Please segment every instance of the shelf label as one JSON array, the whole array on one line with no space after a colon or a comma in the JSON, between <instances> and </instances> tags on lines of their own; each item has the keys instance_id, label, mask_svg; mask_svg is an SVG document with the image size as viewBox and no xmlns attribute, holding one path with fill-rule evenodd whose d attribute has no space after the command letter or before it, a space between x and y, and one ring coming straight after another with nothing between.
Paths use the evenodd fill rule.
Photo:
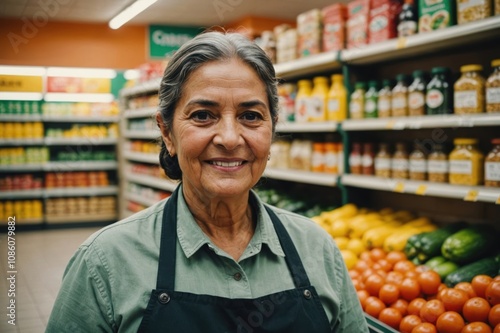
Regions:
<instances>
[{"instance_id":1,"label":"shelf label","mask_svg":"<svg viewBox=\"0 0 500 333\"><path fill-rule=\"evenodd\" d=\"M478 193L478 191L476 190L469 190L464 198L464 201L477 201Z\"/></svg>"},{"instance_id":2,"label":"shelf label","mask_svg":"<svg viewBox=\"0 0 500 333\"><path fill-rule=\"evenodd\" d=\"M427 185L423 185L423 184L418 186L415 192L415 194L420 195L425 195L425 194L427 190Z\"/></svg>"},{"instance_id":3,"label":"shelf label","mask_svg":"<svg viewBox=\"0 0 500 333\"><path fill-rule=\"evenodd\" d=\"M7 92L43 92L43 80L41 76L28 76L6 75L0 75L0 91Z\"/></svg>"},{"instance_id":4,"label":"shelf label","mask_svg":"<svg viewBox=\"0 0 500 333\"><path fill-rule=\"evenodd\" d=\"M398 38L396 45L396 49L398 50L406 47L407 39L405 37L402 37Z\"/></svg>"},{"instance_id":5,"label":"shelf label","mask_svg":"<svg viewBox=\"0 0 500 333\"><path fill-rule=\"evenodd\" d=\"M393 190L394 192L403 193L404 193L405 185L403 182L397 182Z\"/></svg>"}]
</instances>

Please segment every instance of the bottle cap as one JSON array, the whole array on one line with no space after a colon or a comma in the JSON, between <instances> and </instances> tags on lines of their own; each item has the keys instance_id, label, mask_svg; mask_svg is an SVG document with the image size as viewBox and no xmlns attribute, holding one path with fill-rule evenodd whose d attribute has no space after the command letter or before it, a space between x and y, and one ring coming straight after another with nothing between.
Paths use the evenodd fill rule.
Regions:
<instances>
[{"instance_id":1,"label":"bottle cap","mask_svg":"<svg viewBox=\"0 0 500 333\"><path fill-rule=\"evenodd\" d=\"M494 67L499 67L500 65L500 59L494 59L493 61L492 59L491 66Z\"/></svg>"},{"instance_id":2,"label":"bottle cap","mask_svg":"<svg viewBox=\"0 0 500 333\"><path fill-rule=\"evenodd\" d=\"M326 77L321 76L317 77L314 77L313 81L315 84L322 83L328 83L328 78Z\"/></svg>"},{"instance_id":3,"label":"bottle cap","mask_svg":"<svg viewBox=\"0 0 500 333\"><path fill-rule=\"evenodd\" d=\"M365 89L365 83L363 82L359 82L355 83L355 89Z\"/></svg>"},{"instance_id":4,"label":"bottle cap","mask_svg":"<svg viewBox=\"0 0 500 333\"><path fill-rule=\"evenodd\" d=\"M392 87L393 83L393 80L389 79L385 79L382 81L382 85L385 87L386 86Z\"/></svg>"},{"instance_id":5,"label":"bottle cap","mask_svg":"<svg viewBox=\"0 0 500 333\"><path fill-rule=\"evenodd\" d=\"M334 81L343 81L343 75L339 74L334 74L331 76L331 80Z\"/></svg>"},{"instance_id":6,"label":"bottle cap","mask_svg":"<svg viewBox=\"0 0 500 333\"><path fill-rule=\"evenodd\" d=\"M482 71L483 69L484 68L480 65L476 64L472 64L470 65L465 65L460 67L460 69L461 73L475 71Z\"/></svg>"},{"instance_id":7,"label":"bottle cap","mask_svg":"<svg viewBox=\"0 0 500 333\"><path fill-rule=\"evenodd\" d=\"M407 75L405 74L400 74L396 75L396 80L399 81L406 81L407 77Z\"/></svg>"},{"instance_id":8,"label":"bottle cap","mask_svg":"<svg viewBox=\"0 0 500 333\"><path fill-rule=\"evenodd\" d=\"M446 67L434 67L433 69L432 67L431 73L433 74L437 74L448 73L449 71L450 70Z\"/></svg>"},{"instance_id":9,"label":"bottle cap","mask_svg":"<svg viewBox=\"0 0 500 333\"><path fill-rule=\"evenodd\" d=\"M370 80L368 83L368 86L371 88L378 88L378 81L374 80Z\"/></svg>"},{"instance_id":10,"label":"bottle cap","mask_svg":"<svg viewBox=\"0 0 500 333\"><path fill-rule=\"evenodd\" d=\"M454 140L454 144L457 145L472 145L477 144L478 140L477 139L469 138L457 138L455 139Z\"/></svg>"},{"instance_id":11,"label":"bottle cap","mask_svg":"<svg viewBox=\"0 0 500 333\"><path fill-rule=\"evenodd\" d=\"M425 72L421 70L414 70L412 74L414 78L420 77L421 78L425 76Z\"/></svg>"}]
</instances>

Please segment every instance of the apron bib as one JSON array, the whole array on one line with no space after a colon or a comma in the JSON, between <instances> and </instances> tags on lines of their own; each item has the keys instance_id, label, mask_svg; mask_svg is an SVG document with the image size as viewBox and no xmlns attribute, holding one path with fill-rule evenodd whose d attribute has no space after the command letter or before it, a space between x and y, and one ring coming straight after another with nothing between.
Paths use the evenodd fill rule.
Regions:
<instances>
[{"instance_id":1,"label":"apron bib","mask_svg":"<svg viewBox=\"0 0 500 333\"><path fill-rule=\"evenodd\" d=\"M299 256L291 239L283 225L273 211L266 206L266 209L271 218L285 255L286 262L294 281L295 288L252 299L232 299L216 296L195 294L175 291L175 274L177 231L177 207L178 187L167 201L164 208L156 290L153 290L138 332L155 332L195 333L199 332L216 333L247 333L280 332L284 333L331 332L330 325L315 288L310 283Z\"/></svg>"}]
</instances>

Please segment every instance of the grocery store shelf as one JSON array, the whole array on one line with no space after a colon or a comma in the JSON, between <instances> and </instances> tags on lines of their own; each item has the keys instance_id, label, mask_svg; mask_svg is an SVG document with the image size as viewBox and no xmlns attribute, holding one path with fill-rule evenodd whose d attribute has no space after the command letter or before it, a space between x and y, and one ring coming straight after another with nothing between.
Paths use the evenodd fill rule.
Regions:
<instances>
[{"instance_id":1,"label":"grocery store shelf","mask_svg":"<svg viewBox=\"0 0 500 333\"><path fill-rule=\"evenodd\" d=\"M115 212L112 214L89 214L74 216L55 216L45 215L45 221L50 224L78 223L101 222L116 222L118 218Z\"/></svg>"},{"instance_id":2,"label":"grocery store shelf","mask_svg":"<svg viewBox=\"0 0 500 333\"><path fill-rule=\"evenodd\" d=\"M17 216L16 217L16 225L34 225L43 224L43 218L25 218ZM6 223L3 223L3 225L6 225ZM4 220L7 221L7 219Z\"/></svg>"},{"instance_id":3,"label":"grocery store shelf","mask_svg":"<svg viewBox=\"0 0 500 333\"><path fill-rule=\"evenodd\" d=\"M41 121L43 117L39 114L20 114L22 115L16 114L17 115L11 114L1 114L0 117L0 121L5 122L32 122Z\"/></svg>"},{"instance_id":4,"label":"grocery store shelf","mask_svg":"<svg viewBox=\"0 0 500 333\"><path fill-rule=\"evenodd\" d=\"M328 186L336 186L337 182L337 175L335 174L313 172L297 170L286 169L272 168L266 168L263 176L275 179L293 181L303 183L319 185Z\"/></svg>"},{"instance_id":5,"label":"grocery store shelf","mask_svg":"<svg viewBox=\"0 0 500 333\"><path fill-rule=\"evenodd\" d=\"M118 186L95 186L91 187L75 187L53 188L44 189L43 193L44 197L62 197L85 196L92 196L115 195L118 193Z\"/></svg>"},{"instance_id":6,"label":"grocery store shelf","mask_svg":"<svg viewBox=\"0 0 500 333\"><path fill-rule=\"evenodd\" d=\"M322 122L303 122L305 123L298 122L279 122L276 126L276 131L279 132L333 132L337 130L338 123L333 121L326 121Z\"/></svg>"},{"instance_id":7,"label":"grocery store shelf","mask_svg":"<svg viewBox=\"0 0 500 333\"><path fill-rule=\"evenodd\" d=\"M37 198L41 198L43 195L43 189L28 189L24 190L2 191L0 191L0 199L14 200L16 199Z\"/></svg>"},{"instance_id":8,"label":"grocery store shelf","mask_svg":"<svg viewBox=\"0 0 500 333\"><path fill-rule=\"evenodd\" d=\"M69 122L73 123L76 122L109 123L119 122L119 116L72 116L74 115L59 116L43 115L42 120L46 122Z\"/></svg>"},{"instance_id":9,"label":"grocery store shelf","mask_svg":"<svg viewBox=\"0 0 500 333\"><path fill-rule=\"evenodd\" d=\"M481 114L475 114L459 115L455 114L400 117L365 119L350 119L343 121L342 128L347 131L368 130L398 130L409 129L432 128L459 127L471 127L494 126L500 125L500 113L483 113Z\"/></svg>"},{"instance_id":10,"label":"grocery store shelf","mask_svg":"<svg viewBox=\"0 0 500 333\"><path fill-rule=\"evenodd\" d=\"M157 107L143 107L145 108L133 109L129 109L124 111L123 113L123 117L128 119L133 118L144 118L149 117L153 118L157 110Z\"/></svg>"},{"instance_id":11,"label":"grocery store shelf","mask_svg":"<svg viewBox=\"0 0 500 333\"><path fill-rule=\"evenodd\" d=\"M142 83L136 86L127 88L121 90L120 95L124 97L148 93L157 92L160 86L161 78L157 78L151 80L147 82Z\"/></svg>"},{"instance_id":12,"label":"grocery store shelf","mask_svg":"<svg viewBox=\"0 0 500 333\"><path fill-rule=\"evenodd\" d=\"M342 184L355 187L372 189L427 196L443 197L447 198L460 199L466 201L476 201L500 204L500 188L487 187L481 186L468 186L447 184L424 181L402 180L361 175L342 175L341 180Z\"/></svg>"},{"instance_id":13,"label":"grocery store shelf","mask_svg":"<svg viewBox=\"0 0 500 333\"><path fill-rule=\"evenodd\" d=\"M21 171L19 172L28 171L40 171L44 170L44 164L14 164L10 165L0 165L0 172L12 172L17 171L15 172Z\"/></svg>"},{"instance_id":14,"label":"grocery store shelf","mask_svg":"<svg viewBox=\"0 0 500 333\"><path fill-rule=\"evenodd\" d=\"M177 186L178 182L171 180L164 179L152 176L140 174L136 174L126 173L125 177L128 181L164 190L169 192L173 192Z\"/></svg>"},{"instance_id":15,"label":"grocery store shelf","mask_svg":"<svg viewBox=\"0 0 500 333\"><path fill-rule=\"evenodd\" d=\"M158 128L153 130L129 130L125 131L124 130L123 137L131 139L155 139L160 138L161 134Z\"/></svg>"},{"instance_id":16,"label":"grocery store shelf","mask_svg":"<svg viewBox=\"0 0 500 333\"><path fill-rule=\"evenodd\" d=\"M97 170L113 170L117 168L118 163L115 161L66 161L64 162L50 162L43 165L43 170L48 171L66 171Z\"/></svg>"},{"instance_id":17,"label":"grocery store shelf","mask_svg":"<svg viewBox=\"0 0 500 333\"><path fill-rule=\"evenodd\" d=\"M43 145L45 141L44 140L43 138L39 139L0 139L0 146L20 146L39 145Z\"/></svg>"},{"instance_id":18,"label":"grocery store shelf","mask_svg":"<svg viewBox=\"0 0 500 333\"><path fill-rule=\"evenodd\" d=\"M149 198L141 196L136 194L130 193L126 193L125 195L126 199L133 201L146 206L151 206L155 204L161 200L153 200Z\"/></svg>"},{"instance_id":19,"label":"grocery store shelf","mask_svg":"<svg viewBox=\"0 0 500 333\"><path fill-rule=\"evenodd\" d=\"M159 164L159 154L145 153L126 151L124 153L124 158L130 160L141 162L156 164Z\"/></svg>"},{"instance_id":20,"label":"grocery store shelf","mask_svg":"<svg viewBox=\"0 0 500 333\"><path fill-rule=\"evenodd\" d=\"M59 138L60 137L55 138L51 138L47 137L44 141L46 145L68 145L66 144L73 145L111 145L117 143L117 138L105 138L99 137L77 138L63 138L65 137Z\"/></svg>"},{"instance_id":21,"label":"grocery store shelf","mask_svg":"<svg viewBox=\"0 0 500 333\"><path fill-rule=\"evenodd\" d=\"M318 72L322 72L335 69L339 69L341 66L339 59L339 51L330 51L293 60L288 62L277 64L273 67L275 67L276 76L281 79L288 79L304 75Z\"/></svg>"},{"instance_id":22,"label":"grocery store shelf","mask_svg":"<svg viewBox=\"0 0 500 333\"><path fill-rule=\"evenodd\" d=\"M426 54L440 50L448 49L452 47L465 45L491 38L498 38L498 32L500 28L500 16L495 16L465 24L448 27L447 28L425 33L420 33L409 37L392 39L387 41L342 51L341 56L341 60L352 65L361 64L366 64L378 62L384 62L410 56L414 57L421 54ZM310 68L308 72L313 72L315 68Z\"/></svg>"}]
</instances>

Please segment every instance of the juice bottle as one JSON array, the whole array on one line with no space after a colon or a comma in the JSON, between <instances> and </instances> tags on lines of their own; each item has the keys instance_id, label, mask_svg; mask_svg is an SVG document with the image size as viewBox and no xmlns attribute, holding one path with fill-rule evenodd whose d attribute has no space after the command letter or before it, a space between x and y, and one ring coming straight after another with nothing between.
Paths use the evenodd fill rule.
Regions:
<instances>
[{"instance_id":1,"label":"juice bottle","mask_svg":"<svg viewBox=\"0 0 500 333\"><path fill-rule=\"evenodd\" d=\"M378 108L377 110L378 102L378 82L376 81L369 81L368 84L368 88L366 92L364 98L365 102L364 107L364 118L377 118L378 116Z\"/></svg>"},{"instance_id":2,"label":"juice bottle","mask_svg":"<svg viewBox=\"0 0 500 333\"><path fill-rule=\"evenodd\" d=\"M310 101L312 90L312 84L310 80L298 80L298 89L295 102L295 121L300 122L304 122L308 121L308 117L310 105Z\"/></svg>"},{"instance_id":3,"label":"juice bottle","mask_svg":"<svg viewBox=\"0 0 500 333\"><path fill-rule=\"evenodd\" d=\"M364 107L365 83L361 82L357 82L355 85L355 89L351 95L351 98L349 106L349 115L351 119L362 119L364 115Z\"/></svg>"},{"instance_id":4,"label":"juice bottle","mask_svg":"<svg viewBox=\"0 0 500 333\"><path fill-rule=\"evenodd\" d=\"M332 84L328 94L327 115L327 120L340 121L347 119L347 91L343 83L343 75L335 74L331 76Z\"/></svg>"},{"instance_id":5,"label":"juice bottle","mask_svg":"<svg viewBox=\"0 0 500 333\"><path fill-rule=\"evenodd\" d=\"M313 79L314 85L311 96L311 108L309 109L310 113L309 117L309 121L325 121L327 112L328 94L329 90L328 85L328 77L316 77Z\"/></svg>"}]
</instances>

